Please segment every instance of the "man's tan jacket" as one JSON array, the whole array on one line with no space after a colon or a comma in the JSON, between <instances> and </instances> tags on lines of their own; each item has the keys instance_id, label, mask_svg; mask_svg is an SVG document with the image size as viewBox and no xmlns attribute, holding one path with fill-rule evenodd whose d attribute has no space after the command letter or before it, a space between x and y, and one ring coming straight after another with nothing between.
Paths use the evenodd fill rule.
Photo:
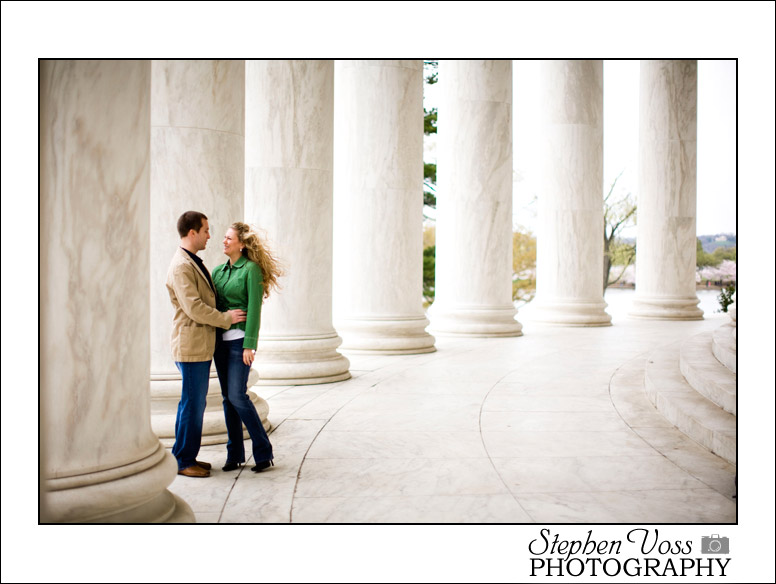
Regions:
<instances>
[{"instance_id":1,"label":"man's tan jacket","mask_svg":"<svg viewBox=\"0 0 776 584\"><path fill-rule=\"evenodd\" d=\"M216 297L205 276L193 260L182 248L178 248L168 270L166 285L175 311L171 339L173 361L184 362L196 362L212 360L215 347L215 327L227 329L231 326L231 316L225 312L221 312L216 309Z\"/></svg>"}]
</instances>

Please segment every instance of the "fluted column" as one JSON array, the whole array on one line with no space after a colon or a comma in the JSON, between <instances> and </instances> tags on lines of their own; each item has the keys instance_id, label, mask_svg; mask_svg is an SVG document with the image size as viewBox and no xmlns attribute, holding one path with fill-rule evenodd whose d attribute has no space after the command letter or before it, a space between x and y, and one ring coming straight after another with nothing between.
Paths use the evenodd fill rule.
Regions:
<instances>
[{"instance_id":1,"label":"fluted column","mask_svg":"<svg viewBox=\"0 0 776 584\"><path fill-rule=\"evenodd\" d=\"M516 311L512 298L512 62L508 60L488 60L472 61L444 60L439 62L440 88L443 92L438 121L439 146L435 301L430 310L433 333L481 337L521 335L522 325L515 320Z\"/></svg>"},{"instance_id":2,"label":"fluted column","mask_svg":"<svg viewBox=\"0 0 776 584\"><path fill-rule=\"evenodd\" d=\"M210 271L228 259L223 253L221 242L230 224L244 218L243 194L244 188L244 61L152 61L151 138L151 395L153 429L167 446L172 446L175 438L174 427L178 402L181 394L181 376L172 359L170 345L173 311L165 283L168 265L180 242L176 227L179 216L189 210L201 211L207 216L212 238L200 256ZM202 444L224 443L227 439L220 388L214 367L211 374L203 427ZM267 428L268 405L253 393L248 392ZM249 385L257 379L254 373Z\"/></svg>"},{"instance_id":3,"label":"fluted column","mask_svg":"<svg viewBox=\"0 0 776 584\"><path fill-rule=\"evenodd\" d=\"M334 235L334 292L335 326L343 338L343 349L384 354L407 354L434 352L434 338L424 331L428 323L422 307L422 209L423 149L422 61L418 60L339 61L335 64Z\"/></svg>"},{"instance_id":4,"label":"fluted column","mask_svg":"<svg viewBox=\"0 0 776 584\"><path fill-rule=\"evenodd\" d=\"M263 307L256 362L260 384L284 385L326 383L350 378L349 361L335 350L343 342L332 326L333 148L333 61L246 61L246 183L245 198L246 220L265 231L287 272L280 280L282 288L267 299Z\"/></svg>"},{"instance_id":5,"label":"fluted column","mask_svg":"<svg viewBox=\"0 0 776 584\"><path fill-rule=\"evenodd\" d=\"M693 60L641 60L640 72L639 164L639 189L637 219L636 291L631 316L660 319L689 320L701 319L703 314L695 290L696 252L696 162L697 140L697 62Z\"/></svg>"},{"instance_id":6,"label":"fluted column","mask_svg":"<svg viewBox=\"0 0 776 584\"><path fill-rule=\"evenodd\" d=\"M606 313L601 276L603 268L603 63L599 60L561 61L543 61L541 66L542 124L542 161L537 238L537 273L536 320L553 324L584 326L609 326L612 318Z\"/></svg>"},{"instance_id":7,"label":"fluted column","mask_svg":"<svg viewBox=\"0 0 776 584\"><path fill-rule=\"evenodd\" d=\"M149 372L149 167L150 63L146 61L43 61L40 66L40 245L41 450L42 492L41 518L42 522L128 522L195 521L190 506L165 489L175 478L177 465L151 429L148 387Z\"/></svg>"}]
</instances>

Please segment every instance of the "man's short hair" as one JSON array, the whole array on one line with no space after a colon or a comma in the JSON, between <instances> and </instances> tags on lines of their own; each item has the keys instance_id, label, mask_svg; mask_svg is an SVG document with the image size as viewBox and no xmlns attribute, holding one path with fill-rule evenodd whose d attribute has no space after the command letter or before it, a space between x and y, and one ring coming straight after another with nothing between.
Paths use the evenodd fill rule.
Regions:
<instances>
[{"instance_id":1,"label":"man's short hair","mask_svg":"<svg viewBox=\"0 0 776 584\"><path fill-rule=\"evenodd\" d=\"M197 232L199 232L202 226L202 221L208 219L203 213L195 211L187 211L180 216L177 223L177 227L180 237L182 238L186 237L191 229L193 229Z\"/></svg>"}]
</instances>

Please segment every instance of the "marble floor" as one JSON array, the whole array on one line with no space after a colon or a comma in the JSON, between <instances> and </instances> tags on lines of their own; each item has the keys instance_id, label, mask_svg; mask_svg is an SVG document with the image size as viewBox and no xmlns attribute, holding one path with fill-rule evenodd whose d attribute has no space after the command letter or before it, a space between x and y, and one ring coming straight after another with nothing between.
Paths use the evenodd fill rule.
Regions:
<instances>
[{"instance_id":1,"label":"marble floor","mask_svg":"<svg viewBox=\"0 0 776 584\"><path fill-rule=\"evenodd\" d=\"M350 355L352 379L334 384L254 388L269 404L276 467L258 474L250 472L251 460L240 471L224 473L225 445L203 447L198 458L213 463L212 477L200 479L178 476L169 488L190 504L199 523L725 523L736 522L735 467L708 452L673 428L649 403L643 392L644 363L653 350L729 322L726 315L710 314L703 321L665 322L620 318L609 328L551 327L524 321L524 336L515 338L469 339L438 337L435 353L404 356Z\"/></svg>"}]
</instances>

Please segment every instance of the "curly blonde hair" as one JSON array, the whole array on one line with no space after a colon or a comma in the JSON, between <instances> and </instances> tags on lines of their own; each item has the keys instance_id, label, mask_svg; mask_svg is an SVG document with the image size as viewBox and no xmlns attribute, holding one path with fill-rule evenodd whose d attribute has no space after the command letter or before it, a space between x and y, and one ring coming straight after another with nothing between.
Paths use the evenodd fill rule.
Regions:
<instances>
[{"instance_id":1,"label":"curly blonde hair","mask_svg":"<svg viewBox=\"0 0 776 584\"><path fill-rule=\"evenodd\" d=\"M265 244L259 234L248 224L241 222L235 222L230 227L235 231L240 242L244 246L242 250L242 255L258 265L262 271L264 290L264 298L267 298L272 290L281 289L277 279L284 274L283 266L273 253Z\"/></svg>"}]
</instances>

